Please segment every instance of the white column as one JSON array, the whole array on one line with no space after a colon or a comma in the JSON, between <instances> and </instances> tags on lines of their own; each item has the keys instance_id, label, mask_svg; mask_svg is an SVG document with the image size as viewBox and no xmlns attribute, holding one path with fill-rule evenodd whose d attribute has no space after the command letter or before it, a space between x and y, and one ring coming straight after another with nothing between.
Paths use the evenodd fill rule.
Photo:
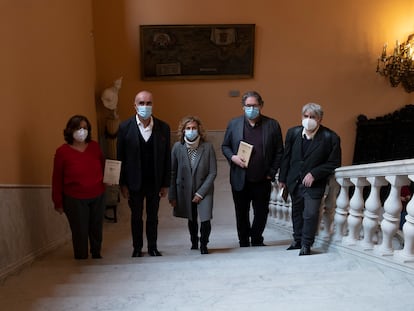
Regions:
<instances>
[{"instance_id":1,"label":"white column","mask_svg":"<svg viewBox=\"0 0 414 311\"><path fill-rule=\"evenodd\" d=\"M349 186L353 184L350 182L349 178L338 178L336 179L340 187L340 191L338 196L336 200L336 206L334 220L335 229L334 232L334 241L338 242L342 240L345 234L346 226L346 222L348 213L349 205Z\"/></svg>"},{"instance_id":2,"label":"white column","mask_svg":"<svg viewBox=\"0 0 414 311\"><path fill-rule=\"evenodd\" d=\"M335 206L336 206L335 202L340 188L334 177L331 177L328 182L327 190L327 194L325 198L321 207L322 211L321 212L321 218L323 226L319 232L319 237L325 240L329 239L332 232L332 226L335 213Z\"/></svg>"},{"instance_id":3,"label":"white column","mask_svg":"<svg viewBox=\"0 0 414 311\"><path fill-rule=\"evenodd\" d=\"M284 203L283 199L281 195L281 191L278 191L277 201L276 210L276 216L278 223L284 224L282 223L286 222L284 220Z\"/></svg>"},{"instance_id":4,"label":"white column","mask_svg":"<svg viewBox=\"0 0 414 311\"><path fill-rule=\"evenodd\" d=\"M355 190L351 199L349 203L349 213L347 222L348 224L348 236L344 238L343 243L347 245L356 245L360 239L361 228L362 224L364 204L363 192L363 188L369 184L365 177L356 177L354 178L350 178L351 182L355 185Z\"/></svg>"},{"instance_id":5,"label":"white column","mask_svg":"<svg viewBox=\"0 0 414 311\"><path fill-rule=\"evenodd\" d=\"M272 182L271 185L271 192L269 202L269 216L272 218L276 218L277 208L278 201L277 203L278 191L276 182Z\"/></svg>"},{"instance_id":6,"label":"white column","mask_svg":"<svg viewBox=\"0 0 414 311\"><path fill-rule=\"evenodd\" d=\"M374 248L373 238L376 232L379 228L379 215L381 207L380 192L381 187L387 185L387 182L383 176L377 176L375 177L367 177L368 182L371 184L371 190L368 198L365 203L365 207L363 223L363 227L364 237L362 242L361 240L361 247L365 250L370 250Z\"/></svg>"},{"instance_id":7,"label":"white column","mask_svg":"<svg viewBox=\"0 0 414 311\"><path fill-rule=\"evenodd\" d=\"M293 226L291 218L291 214L292 208L291 210L292 203L290 195L289 194L286 202L282 200L282 206L283 216L284 222L286 226L291 227Z\"/></svg>"},{"instance_id":8,"label":"white column","mask_svg":"<svg viewBox=\"0 0 414 311\"><path fill-rule=\"evenodd\" d=\"M406 221L403 226L404 242L404 248L400 251L395 251L396 259L405 262L414 262L414 200L411 198L407 205L407 216L405 217ZM414 175L408 175L408 178L412 181L414 181Z\"/></svg>"},{"instance_id":9,"label":"white column","mask_svg":"<svg viewBox=\"0 0 414 311\"><path fill-rule=\"evenodd\" d=\"M376 253L384 256L393 254L392 240L399 227L399 223L402 206L400 195L402 186L408 184L409 180L408 180L407 176L385 176L385 179L390 183L391 187L390 193L384 203L384 209L383 220L381 221L382 243L375 249Z\"/></svg>"}]
</instances>

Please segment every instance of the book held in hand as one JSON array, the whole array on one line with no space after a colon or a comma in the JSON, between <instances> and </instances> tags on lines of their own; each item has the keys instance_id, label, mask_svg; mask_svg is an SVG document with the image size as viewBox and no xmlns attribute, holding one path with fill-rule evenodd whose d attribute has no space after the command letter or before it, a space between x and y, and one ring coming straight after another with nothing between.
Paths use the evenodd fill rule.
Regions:
<instances>
[{"instance_id":1,"label":"book held in hand","mask_svg":"<svg viewBox=\"0 0 414 311\"><path fill-rule=\"evenodd\" d=\"M240 141L240 142L237 154L245 163L247 168L250 159L253 148L253 145L247 143L243 141Z\"/></svg>"},{"instance_id":2,"label":"book held in hand","mask_svg":"<svg viewBox=\"0 0 414 311\"><path fill-rule=\"evenodd\" d=\"M120 174L121 166L121 161L106 159L105 162L104 176L103 181L105 184L114 185L118 185L119 183Z\"/></svg>"}]
</instances>

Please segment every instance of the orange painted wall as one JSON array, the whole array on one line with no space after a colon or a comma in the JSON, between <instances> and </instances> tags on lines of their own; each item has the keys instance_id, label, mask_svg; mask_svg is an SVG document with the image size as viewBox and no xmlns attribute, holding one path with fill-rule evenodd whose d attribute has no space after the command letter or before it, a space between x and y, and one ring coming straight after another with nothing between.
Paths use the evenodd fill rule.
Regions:
<instances>
[{"instance_id":1,"label":"orange painted wall","mask_svg":"<svg viewBox=\"0 0 414 311\"><path fill-rule=\"evenodd\" d=\"M352 163L356 116L364 114L371 118L391 112L413 102L414 94L408 94L401 88L391 88L384 78L375 73L376 63L384 42L392 44L397 39L403 41L414 29L414 2L410 0L387 1L352 0L342 1L314 0L283 1L265 0L250 1L240 0L214 0L206 1L182 0L126 0L122 1L94 0L94 16L96 35L97 86L100 91L119 76L125 77L121 91L119 107L121 118L125 119L133 113L132 103L135 93L143 88L154 92L154 114L170 123L174 130L180 118L187 113L200 115L208 130L225 130L228 119L241 113L240 99L227 96L230 90L246 91L252 89L259 91L265 100L264 113L279 120L284 131L300 122L300 108L309 101L320 103L325 109L324 124L338 132L342 139L344 166ZM256 23L255 70L253 80L144 81L140 80L139 24L210 24L215 23Z\"/></svg>"},{"instance_id":2,"label":"orange painted wall","mask_svg":"<svg viewBox=\"0 0 414 311\"><path fill-rule=\"evenodd\" d=\"M356 118L360 113L372 117L391 112L413 102L414 94L405 93L402 88L391 88L384 78L375 73L376 60L385 41L392 45L396 39L403 41L414 29L414 2L410 0L349 0L345 1L309 0L288 1L258 0L254 2L242 0L211 1L177 0L45 0L40 1L20 0L2 0L0 4L0 36L2 40L0 52L0 78L3 118L0 124L1 141L0 184L50 184L54 151L63 141L62 131L68 118L75 113L87 114L96 130L95 96L120 76L125 77L119 96L120 117L124 120L133 113L132 106L135 93L142 89L151 90L155 96L154 114L170 123L173 130L183 114L192 113L201 116L208 130L224 130L229 119L241 113L240 99L227 96L230 90L246 91L253 88L261 93L265 101L264 113L279 120L284 130L300 122L300 109L308 100L323 104L326 114L324 123L338 132L342 138L344 165L350 165L352 158ZM256 23L255 70L254 79L240 80L142 81L140 77L139 24L209 24L214 23Z\"/></svg>"},{"instance_id":3,"label":"orange painted wall","mask_svg":"<svg viewBox=\"0 0 414 311\"><path fill-rule=\"evenodd\" d=\"M0 4L0 36L1 40L0 57L0 74L2 119L0 123L1 143L0 184L50 184L54 151L63 141L63 129L70 116L77 113L87 115L94 124L96 120L94 103L95 67L93 39L91 35L92 27L92 2L87 0L54 1L50 0L38 1L24 1L2 0Z\"/></svg>"}]
</instances>

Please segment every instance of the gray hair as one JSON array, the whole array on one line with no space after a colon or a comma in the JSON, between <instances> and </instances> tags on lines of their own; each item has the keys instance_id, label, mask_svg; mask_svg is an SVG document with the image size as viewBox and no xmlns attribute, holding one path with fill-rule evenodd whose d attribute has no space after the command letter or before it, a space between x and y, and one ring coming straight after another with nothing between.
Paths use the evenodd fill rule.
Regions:
<instances>
[{"instance_id":1,"label":"gray hair","mask_svg":"<svg viewBox=\"0 0 414 311\"><path fill-rule=\"evenodd\" d=\"M302 111L302 115L303 115L307 112L311 112L313 113L321 119L323 118L323 114L324 114L322 107L318 104L314 103L307 103L307 104L303 106Z\"/></svg>"}]
</instances>

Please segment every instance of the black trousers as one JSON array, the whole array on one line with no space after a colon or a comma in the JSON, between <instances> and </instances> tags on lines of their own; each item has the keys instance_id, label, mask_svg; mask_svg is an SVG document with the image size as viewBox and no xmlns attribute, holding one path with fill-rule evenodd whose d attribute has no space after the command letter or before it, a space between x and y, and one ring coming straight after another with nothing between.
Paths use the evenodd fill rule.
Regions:
<instances>
[{"instance_id":1,"label":"black trousers","mask_svg":"<svg viewBox=\"0 0 414 311\"><path fill-rule=\"evenodd\" d=\"M64 196L63 201L63 208L71 229L74 255L75 259L84 259L88 258L88 244L90 244L90 252L93 254L100 254L103 234L103 222L105 207L104 193L103 195L90 199L78 199L67 196Z\"/></svg>"},{"instance_id":2,"label":"black trousers","mask_svg":"<svg viewBox=\"0 0 414 311\"><path fill-rule=\"evenodd\" d=\"M145 199L146 221L146 233L148 250L152 250L157 248L157 237L158 219L159 201L160 203L159 191L149 190L143 190L136 192L129 192L129 199L128 201L131 212L131 229L134 249L141 250L143 246L143 219L144 201Z\"/></svg>"},{"instance_id":3,"label":"black trousers","mask_svg":"<svg viewBox=\"0 0 414 311\"><path fill-rule=\"evenodd\" d=\"M238 236L240 245L246 245L250 244L249 237L251 238L251 244L258 244L263 243L263 232L265 228L269 211L269 203L271 188L271 180L263 180L265 181L255 183L246 181L242 191L236 191L232 190L233 198L235 206L235 210ZM250 224L250 205L252 205L254 215L252 224Z\"/></svg>"},{"instance_id":4,"label":"black trousers","mask_svg":"<svg viewBox=\"0 0 414 311\"><path fill-rule=\"evenodd\" d=\"M314 198L310 197L305 188L302 184L299 184L291 195L292 199L292 209L293 237L296 242L299 242L303 245L311 247L314 242L319 222L319 218L320 208L322 197L318 198Z\"/></svg>"},{"instance_id":5,"label":"black trousers","mask_svg":"<svg viewBox=\"0 0 414 311\"><path fill-rule=\"evenodd\" d=\"M192 203L192 220L188 220L188 227L191 239L191 241L193 245L197 245L199 240L198 235L198 215L197 208L198 208L197 204ZM208 244L211 231L211 224L210 220L205 221L201 222L200 229L200 244L204 246Z\"/></svg>"}]
</instances>

